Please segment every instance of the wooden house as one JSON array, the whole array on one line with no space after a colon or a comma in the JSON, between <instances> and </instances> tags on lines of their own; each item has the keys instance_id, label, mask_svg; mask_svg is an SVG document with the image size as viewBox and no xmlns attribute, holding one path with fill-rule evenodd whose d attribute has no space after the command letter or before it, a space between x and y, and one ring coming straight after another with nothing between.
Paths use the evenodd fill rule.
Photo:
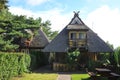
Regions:
<instances>
[{"instance_id":1,"label":"wooden house","mask_svg":"<svg viewBox=\"0 0 120 80\"><path fill-rule=\"evenodd\" d=\"M75 13L74 16L68 25L66 25L66 26L52 41L45 47L43 51L46 52L51 52L55 54L55 62L63 62L65 59L65 54L69 51L74 51L75 49L79 49L79 50L83 57L81 58L84 58L88 61L87 57L88 58L90 58L94 60L97 60L97 55L100 53L113 52L113 51L99 36L93 31L83 22L79 16L79 14L77 13ZM83 59L83 62L83 63L85 62ZM81 60L82 60L82 59L79 59Z\"/></svg>"}]
</instances>

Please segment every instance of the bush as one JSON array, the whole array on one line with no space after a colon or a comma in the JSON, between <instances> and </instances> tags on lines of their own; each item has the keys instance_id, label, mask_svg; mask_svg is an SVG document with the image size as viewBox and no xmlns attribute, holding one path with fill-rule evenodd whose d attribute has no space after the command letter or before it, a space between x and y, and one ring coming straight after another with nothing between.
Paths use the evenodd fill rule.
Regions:
<instances>
[{"instance_id":1,"label":"bush","mask_svg":"<svg viewBox=\"0 0 120 80\"><path fill-rule=\"evenodd\" d=\"M98 67L102 67L102 62L98 61L95 61L91 59L90 58L87 64L87 67L89 71L95 71L95 68Z\"/></svg>"},{"instance_id":2,"label":"bush","mask_svg":"<svg viewBox=\"0 0 120 80\"><path fill-rule=\"evenodd\" d=\"M0 55L0 80L9 80L11 77L21 75L24 73L29 71L30 61L30 56L26 54L20 53L7 53L1 52Z\"/></svg>"},{"instance_id":3,"label":"bush","mask_svg":"<svg viewBox=\"0 0 120 80\"><path fill-rule=\"evenodd\" d=\"M75 70L77 68L78 64L78 57L80 54L79 50L77 48L76 50L72 52L68 52L66 56L66 63L67 63L69 67L68 66L69 70Z\"/></svg>"}]
</instances>

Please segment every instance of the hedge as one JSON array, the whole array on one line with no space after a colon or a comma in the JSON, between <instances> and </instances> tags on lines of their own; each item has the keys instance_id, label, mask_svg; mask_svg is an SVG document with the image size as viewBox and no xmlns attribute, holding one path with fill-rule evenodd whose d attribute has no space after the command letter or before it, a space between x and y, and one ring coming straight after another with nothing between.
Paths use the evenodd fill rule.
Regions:
<instances>
[{"instance_id":1,"label":"hedge","mask_svg":"<svg viewBox=\"0 0 120 80\"><path fill-rule=\"evenodd\" d=\"M11 77L21 75L26 72L29 72L29 68L31 59L29 55L24 53L12 53L0 52L0 80L9 80Z\"/></svg>"}]
</instances>

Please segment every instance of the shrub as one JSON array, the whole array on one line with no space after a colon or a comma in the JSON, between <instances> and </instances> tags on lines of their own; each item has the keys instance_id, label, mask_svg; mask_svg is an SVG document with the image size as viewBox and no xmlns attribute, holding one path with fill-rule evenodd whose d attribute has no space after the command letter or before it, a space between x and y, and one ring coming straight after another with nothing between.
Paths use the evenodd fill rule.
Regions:
<instances>
[{"instance_id":1,"label":"shrub","mask_svg":"<svg viewBox=\"0 0 120 80\"><path fill-rule=\"evenodd\" d=\"M120 47L119 47L115 49L114 57L117 67L120 67L120 57L119 59L120 55Z\"/></svg>"},{"instance_id":2,"label":"shrub","mask_svg":"<svg viewBox=\"0 0 120 80\"><path fill-rule=\"evenodd\" d=\"M26 54L20 53L7 53L1 52L0 55L0 80L9 80L11 77L21 75L24 73L29 71L30 61L30 56Z\"/></svg>"},{"instance_id":3,"label":"shrub","mask_svg":"<svg viewBox=\"0 0 120 80\"><path fill-rule=\"evenodd\" d=\"M78 57L80 54L79 50L77 48L76 50L72 52L68 52L66 56L66 63L68 64L69 68L69 70L72 70L73 68L73 70L77 67L78 63Z\"/></svg>"},{"instance_id":4,"label":"shrub","mask_svg":"<svg viewBox=\"0 0 120 80\"><path fill-rule=\"evenodd\" d=\"M90 58L87 64L87 67L89 71L95 71L95 68L98 67L102 67L102 62L98 61L95 61L91 59Z\"/></svg>"}]
</instances>

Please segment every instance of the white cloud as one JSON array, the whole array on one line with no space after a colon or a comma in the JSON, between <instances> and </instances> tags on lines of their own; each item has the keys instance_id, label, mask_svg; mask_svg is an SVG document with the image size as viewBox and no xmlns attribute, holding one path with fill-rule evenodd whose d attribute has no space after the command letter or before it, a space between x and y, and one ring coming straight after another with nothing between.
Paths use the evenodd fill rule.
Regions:
<instances>
[{"instance_id":1,"label":"white cloud","mask_svg":"<svg viewBox=\"0 0 120 80\"><path fill-rule=\"evenodd\" d=\"M119 23L120 19L120 10L116 8L117 9L109 9L111 8L107 6L103 6L90 13L88 15L86 19L86 22L88 25L90 27L103 39L106 41L109 41L112 45L113 43L115 47L120 46L120 36L119 38L120 31L120 27L119 29L120 25L120 21Z\"/></svg>"},{"instance_id":2,"label":"white cloud","mask_svg":"<svg viewBox=\"0 0 120 80\"><path fill-rule=\"evenodd\" d=\"M27 0L26 2L31 5L33 6L41 4L46 2L50 0Z\"/></svg>"},{"instance_id":3,"label":"white cloud","mask_svg":"<svg viewBox=\"0 0 120 80\"><path fill-rule=\"evenodd\" d=\"M10 12L16 15L27 15L27 17L32 17L36 18L41 17L43 21L50 20L50 21L52 25L51 26L52 30L56 30L60 31L70 22L72 15L71 13L68 13L64 15L63 13L62 15L62 11L64 10L56 8L55 8L51 10L47 11L33 12L30 10L26 10L21 7L10 7L9 10Z\"/></svg>"},{"instance_id":4,"label":"white cloud","mask_svg":"<svg viewBox=\"0 0 120 80\"><path fill-rule=\"evenodd\" d=\"M33 11L22 9L24 8L18 7L9 7L9 11L13 14L18 15L27 15L29 17L33 16L35 14L31 12Z\"/></svg>"}]
</instances>

